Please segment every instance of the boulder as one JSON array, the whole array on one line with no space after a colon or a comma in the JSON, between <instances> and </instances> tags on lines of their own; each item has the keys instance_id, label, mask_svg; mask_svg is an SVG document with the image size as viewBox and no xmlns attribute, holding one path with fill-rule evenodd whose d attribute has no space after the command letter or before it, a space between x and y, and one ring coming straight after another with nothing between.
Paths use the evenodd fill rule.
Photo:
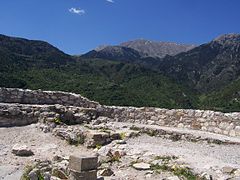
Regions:
<instances>
[{"instance_id":1,"label":"boulder","mask_svg":"<svg viewBox=\"0 0 240 180\"><path fill-rule=\"evenodd\" d=\"M102 145L108 144L110 141L110 135L108 133L104 132L102 132L91 130L86 133L86 140L85 145L89 148L94 148L99 145L101 146Z\"/></svg>"},{"instance_id":2,"label":"boulder","mask_svg":"<svg viewBox=\"0 0 240 180\"><path fill-rule=\"evenodd\" d=\"M12 153L18 156L30 156L34 155L33 151L30 149L25 145L23 145L15 144L12 149Z\"/></svg>"}]
</instances>

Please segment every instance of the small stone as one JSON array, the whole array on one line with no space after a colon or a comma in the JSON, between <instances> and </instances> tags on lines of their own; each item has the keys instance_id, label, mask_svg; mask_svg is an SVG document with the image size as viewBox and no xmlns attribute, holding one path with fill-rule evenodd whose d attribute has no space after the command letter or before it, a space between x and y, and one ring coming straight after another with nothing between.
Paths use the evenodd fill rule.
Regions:
<instances>
[{"instance_id":1,"label":"small stone","mask_svg":"<svg viewBox=\"0 0 240 180\"><path fill-rule=\"evenodd\" d=\"M98 173L102 176L111 176L115 173L109 168L106 168L102 170Z\"/></svg>"},{"instance_id":2,"label":"small stone","mask_svg":"<svg viewBox=\"0 0 240 180\"><path fill-rule=\"evenodd\" d=\"M173 177L168 177L167 180L181 180L177 177L179 176L171 176Z\"/></svg>"},{"instance_id":3,"label":"small stone","mask_svg":"<svg viewBox=\"0 0 240 180\"><path fill-rule=\"evenodd\" d=\"M23 145L15 144L12 149L12 153L18 156L30 156L34 155L34 154L31 149L30 149L25 145Z\"/></svg>"},{"instance_id":4,"label":"small stone","mask_svg":"<svg viewBox=\"0 0 240 180\"><path fill-rule=\"evenodd\" d=\"M127 144L125 140L115 140L116 144Z\"/></svg>"},{"instance_id":5,"label":"small stone","mask_svg":"<svg viewBox=\"0 0 240 180\"><path fill-rule=\"evenodd\" d=\"M152 174L146 174L145 177L147 178L151 178L152 176Z\"/></svg>"},{"instance_id":6,"label":"small stone","mask_svg":"<svg viewBox=\"0 0 240 180\"><path fill-rule=\"evenodd\" d=\"M104 180L104 177L100 176L101 177L97 177L97 180Z\"/></svg>"},{"instance_id":7,"label":"small stone","mask_svg":"<svg viewBox=\"0 0 240 180\"><path fill-rule=\"evenodd\" d=\"M60 156L57 155L53 157L53 161L55 161L59 162L63 160L64 160L64 158Z\"/></svg>"},{"instance_id":8,"label":"small stone","mask_svg":"<svg viewBox=\"0 0 240 180\"><path fill-rule=\"evenodd\" d=\"M137 163L133 164L133 167L138 170L149 170L150 168L150 164L142 162L141 163Z\"/></svg>"},{"instance_id":9,"label":"small stone","mask_svg":"<svg viewBox=\"0 0 240 180\"><path fill-rule=\"evenodd\" d=\"M234 171L234 175L237 177L240 177L240 169L238 169Z\"/></svg>"},{"instance_id":10,"label":"small stone","mask_svg":"<svg viewBox=\"0 0 240 180\"><path fill-rule=\"evenodd\" d=\"M151 162L151 164L156 165L161 165L163 161L160 159L159 160L155 160Z\"/></svg>"},{"instance_id":11,"label":"small stone","mask_svg":"<svg viewBox=\"0 0 240 180\"><path fill-rule=\"evenodd\" d=\"M207 180L212 180L212 176L208 174L205 172L201 174L200 177L201 178Z\"/></svg>"},{"instance_id":12,"label":"small stone","mask_svg":"<svg viewBox=\"0 0 240 180\"><path fill-rule=\"evenodd\" d=\"M38 178L39 170L37 169L33 169L28 175L29 179L32 180L38 180Z\"/></svg>"},{"instance_id":13,"label":"small stone","mask_svg":"<svg viewBox=\"0 0 240 180\"><path fill-rule=\"evenodd\" d=\"M61 170L55 168L55 169L52 170L52 175L61 179L68 179L67 175Z\"/></svg>"},{"instance_id":14,"label":"small stone","mask_svg":"<svg viewBox=\"0 0 240 180\"><path fill-rule=\"evenodd\" d=\"M51 178L51 174L49 172L45 172L44 175L44 180L50 180Z\"/></svg>"},{"instance_id":15,"label":"small stone","mask_svg":"<svg viewBox=\"0 0 240 180\"><path fill-rule=\"evenodd\" d=\"M233 167L225 166L227 167L223 167L222 170L223 173L227 173L228 174L232 173L235 169Z\"/></svg>"}]
</instances>

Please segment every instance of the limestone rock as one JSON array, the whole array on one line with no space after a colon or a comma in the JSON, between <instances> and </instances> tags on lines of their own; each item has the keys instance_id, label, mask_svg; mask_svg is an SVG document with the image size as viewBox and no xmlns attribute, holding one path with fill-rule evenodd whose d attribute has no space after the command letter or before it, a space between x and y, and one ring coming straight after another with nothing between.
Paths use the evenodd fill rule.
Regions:
<instances>
[{"instance_id":1,"label":"limestone rock","mask_svg":"<svg viewBox=\"0 0 240 180\"><path fill-rule=\"evenodd\" d=\"M234 172L235 169L232 167L227 166L222 168L222 172L225 173L229 174L233 172Z\"/></svg>"},{"instance_id":2,"label":"limestone rock","mask_svg":"<svg viewBox=\"0 0 240 180\"><path fill-rule=\"evenodd\" d=\"M30 149L25 145L23 145L15 144L12 149L12 153L18 156L30 156L34 155L34 154L31 149Z\"/></svg>"},{"instance_id":3,"label":"limestone rock","mask_svg":"<svg viewBox=\"0 0 240 180\"><path fill-rule=\"evenodd\" d=\"M52 170L52 175L61 179L68 179L67 175L61 170L60 170L56 168Z\"/></svg>"},{"instance_id":4,"label":"limestone rock","mask_svg":"<svg viewBox=\"0 0 240 180\"><path fill-rule=\"evenodd\" d=\"M167 180L181 180L177 177L179 176L171 176L173 177L168 177Z\"/></svg>"},{"instance_id":5,"label":"limestone rock","mask_svg":"<svg viewBox=\"0 0 240 180\"><path fill-rule=\"evenodd\" d=\"M111 176L115 173L109 168L106 168L102 170L98 173L102 176Z\"/></svg>"},{"instance_id":6,"label":"limestone rock","mask_svg":"<svg viewBox=\"0 0 240 180\"><path fill-rule=\"evenodd\" d=\"M38 178L39 170L37 169L33 169L28 175L30 180L38 180Z\"/></svg>"},{"instance_id":7,"label":"limestone rock","mask_svg":"<svg viewBox=\"0 0 240 180\"><path fill-rule=\"evenodd\" d=\"M107 133L105 132L93 131L94 130L87 132L85 145L90 148L93 148L97 146L98 145L104 145L110 142L110 135Z\"/></svg>"},{"instance_id":8,"label":"limestone rock","mask_svg":"<svg viewBox=\"0 0 240 180\"><path fill-rule=\"evenodd\" d=\"M240 169L236 169L238 170L234 171L234 174L235 176L240 178Z\"/></svg>"},{"instance_id":9,"label":"limestone rock","mask_svg":"<svg viewBox=\"0 0 240 180\"><path fill-rule=\"evenodd\" d=\"M150 168L150 164L142 162L141 163L137 163L133 164L133 167L138 170L149 170Z\"/></svg>"}]
</instances>

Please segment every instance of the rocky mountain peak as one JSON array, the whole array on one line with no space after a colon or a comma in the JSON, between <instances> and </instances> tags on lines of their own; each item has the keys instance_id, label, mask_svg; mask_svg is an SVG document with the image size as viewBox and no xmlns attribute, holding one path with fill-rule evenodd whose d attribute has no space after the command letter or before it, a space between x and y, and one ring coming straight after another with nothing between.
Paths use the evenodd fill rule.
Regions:
<instances>
[{"instance_id":1,"label":"rocky mountain peak","mask_svg":"<svg viewBox=\"0 0 240 180\"><path fill-rule=\"evenodd\" d=\"M180 44L172 42L160 42L142 39L136 39L138 40L134 40L126 42L120 44L120 46L128 47L136 50L142 53L146 54L151 57L157 57L162 58L166 56L166 55L170 55L172 56L178 54L182 52L185 52L192 49L197 46L194 45Z\"/></svg>"},{"instance_id":2,"label":"rocky mountain peak","mask_svg":"<svg viewBox=\"0 0 240 180\"><path fill-rule=\"evenodd\" d=\"M240 34L232 33L230 34L225 34L218 37L213 40L213 42L216 42L222 45L227 44L233 44L240 43Z\"/></svg>"}]
</instances>

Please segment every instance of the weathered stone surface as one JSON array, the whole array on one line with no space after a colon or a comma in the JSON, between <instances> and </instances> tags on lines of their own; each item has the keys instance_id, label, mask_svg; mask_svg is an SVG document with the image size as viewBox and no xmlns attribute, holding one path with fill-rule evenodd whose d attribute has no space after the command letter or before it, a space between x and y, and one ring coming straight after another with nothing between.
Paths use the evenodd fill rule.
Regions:
<instances>
[{"instance_id":1,"label":"weathered stone surface","mask_svg":"<svg viewBox=\"0 0 240 180\"><path fill-rule=\"evenodd\" d=\"M91 130L87 132L86 133L86 140L85 145L90 148L93 148L99 145L104 145L110 142L111 141L110 138L110 134L105 132L96 131L92 130Z\"/></svg>"},{"instance_id":2,"label":"weathered stone surface","mask_svg":"<svg viewBox=\"0 0 240 180\"><path fill-rule=\"evenodd\" d=\"M97 168L98 158L93 156L94 157L82 157L70 156L69 161L69 169L77 172L87 171L94 170Z\"/></svg>"},{"instance_id":3,"label":"weathered stone surface","mask_svg":"<svg viewBox=\"0 0 240 180\"><path fill-rule=\"evenodd\" d=\"M34 154L31 149L30 149L25 145L23 145L15 144L12 149L12 153L18 156L30 156Z\"/></svg>"},{"instance_id":4,"label":"weathered stone surface","mask_svg":"<svg viewBox=\"0 0 240 180\"><path fill-rule=\"evenodd\" d=\"M99 172L99 175L104 176L111 176L115 173L109 168L106 168L102 170Z\"/></svg>"},{"instance_id":5,"label":"weathered stone surface","mask_svg":"<svg viewBox=\"0 0 240 180\"><path fill-rule=\"evenodd\" d=\"M89 171L79 172L74 171L70 171L69 180L96 180L97 178L97 170L93 170Z\"/></svg>"},{"instance_id":6,"label":"weathered stone surface","mask_svg":"<svg viewBox=\"0 0 240 180\"><path fill-rule=\"evenodd\" d=\"M225 166L227 167L223 167L222 170L223 173L229 173L227 174L233 173L235 169L233 167Z\"/></svg>"},{"instance_id":7,"label":"weathered stone surface","mask_svg":"<svg viewBox=\"0 0 240 180\"><path fill-rule=\"evenodd\" d=\"M28 175L30 179L31 180L38 180L38 175L40 171L37 169L33 169Z\"/></svg>"},{"instance_id":8,"label":"weathered stone surface","mask_svg":"<svg viewBox=\"0 0 240 180\"><path fill-rule=\"evenodd\" d=\"M142 162L141 163L137 163L133 164L133 167L138 170L149 170L150 168L150 164Z\"/></svg>"},{"instance_id":9,"label":"weathered stone surface","mask_svg":"<svg viewBox=\"0 0 240 180\"><path fill-rule=\"evenodd\" d=\"M234 171L234 175L239 178L240 178L240 169L238 169Z\"/></svg>"},{"instance_id":10,"label":"weathered stone surface","mask_svg":"<svg viewBox=\"0 0 240 180\"><path fill-rule=\"evenodd\" d=\"M173 177L168 177L167 180L180 180L178 176L171 176Z\"/></svg>"},{"instance_id":11,"label":"weathered stone surface","mask_svg":"<svg viewBox=\"0 0 240 180\"><path fill-rule=\"evenodd\" d=\"M34 104L60 104L70 106L91 107L89 108L96 107L99 105L97 102L91 101L77 94L58 91L42 91L38 90L36 91L19 89L9 88L1 88L0 94L0 98L1 102L10 103Z\"/></svg>"},{"instance_id":12,"label":"weathered stone surface","mask_svg":"<svg viewBox=\"0 0 240 180\"><path fill-rule=\"evenodd\" d=\"M67 175L66 175L64 171L63 173L63 171L56 168L52 170L52 175L61 179L66 179L64 180L68 179Z\"/></svg>"}]
</instances>

